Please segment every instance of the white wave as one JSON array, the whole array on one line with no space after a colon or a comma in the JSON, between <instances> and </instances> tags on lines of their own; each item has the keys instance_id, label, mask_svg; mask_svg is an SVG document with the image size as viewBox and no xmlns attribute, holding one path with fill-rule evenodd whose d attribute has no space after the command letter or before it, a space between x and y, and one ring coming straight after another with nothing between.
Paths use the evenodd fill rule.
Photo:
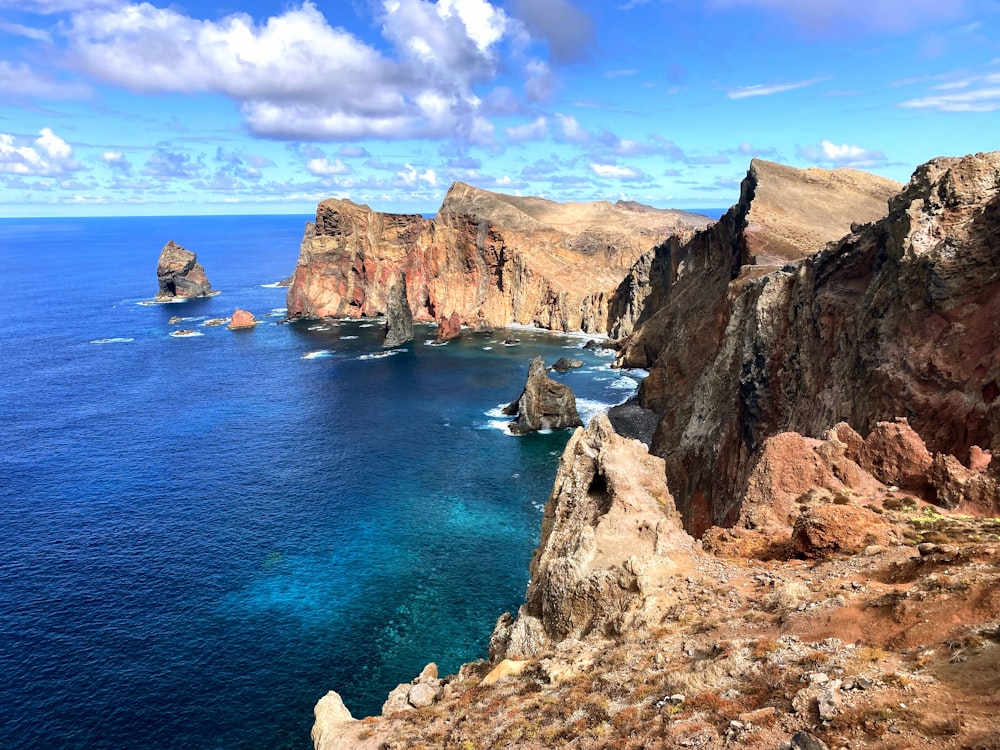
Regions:
<instances>
[{"instance_id":1,"label":"white wave","mask_svg":"<svg viewBox=\"0 0 1000 750\"><path fill-rule=\"evenodd\" d=\"M493 349L493 347L491 346L485 346L481 349L488 351Z\"/></svg>"},{"instance_id":2,"label":"white wave","mask_svg":"<svg viewBox=\"0 0 1000 750\"><path fill-rule=\"evenodd\" d=\"M270 312L274 313L279 314L287 313L287 307L280 307L278 308L272 308Z\"/></svg>"},{"instance_id":3,"label":"white wave","mask_svg":"<svg viewBox=\"0 0 1000 750\"><path fill-rule=\"evenodd\" d=\"M135 338L116 337L112 338L105 338L93 340L88 343L92 344L99 344L122 343L126 343L133 342Z\"/></svg>"},{"instance_id":4,"label":"white wave","mask_svg":"<svg viewBox=\"0 0 1000 750\"><path fill-rule=\"evenodd\" d=\"M487 416L493 418L510 417L504 414L504 410L508 405L508 403L502 403L484 413L486 417Z\"/></svg>"},{"instance_id":5,"label":"white wave","mask_svg":"<svg viewBox=\"0 0 1000 750\"><path fill-rule=\"evenodd\" d=\"M379 359L387 357L406 351L405 349L389 349L391 350L361 355L356 359L363 360Z\"/></svg>"},{"instance_id":6,"label":"white wave","mask_svg":"<svg viewBox=\"0 0 1000 750\"><path fill-rule=\"evenodd\" d=\"M445 346L449 343L446 341L442 342L438 342L435 340L426 340L422 343L427 346L432 346L436 347Z\"/></svg>"},{"instance_id":7,"label":"white wave","mask_svg":"<svg viewBox=\"0 0 1000 750\"><path fill-rule=\"evenodd\" d=\"M368 328L373 327L377 324L371 323L365 323L363 324L359 324L358 327L361 328Z\"/></svg>"},{"instance_id":8,"label":"white wave","mask_svg":"<svg viewBox=\"0 0 1000 750\"><path fill-rule=\"evenodd\" d=\"M587 425L596 414L605 413L612 407L624 402L628 398L609 403L585 398L576 398L577 409L581 418Z\"/></svg>"},{"instance_id":9,"label":"white wave","mask_svg":"<svg viewBox=\"0 0 1000 750\"><path fill-rule=\"evenodd\" d=\"M341 340L353 340L358 339L358 336L354 335L345 335L340 337Z\"/></svg>"},{"instance_id":10,"label":"white wave","mask_svg":"<svg viewBox=\"0 0 1000 750\"><path fill-rule=\"evenodd\" d=\"M263 284L259 285L263 288L283 288L285 285L281 281Z\"/></svg>"},{"instance_id":11,"label":"white wave","mask_svg":"<svg viewBox=\"0 0 1000 750\"><path fill-rule=\"evenodd\" d=\"M324 349L320 350L312 351L302 355L301 359L313 359L328 358L333 356L333 352L329 350Z\"/></svg>"},{"instance_id":12,"label":"white wave","mask_svg":"<svg viewBox=\"0 0 1000 750\"><path fill-rule=\"evenodd\" d=\"M635 391L638 387L638 382L633 378L626 376L622 376L612 381L609 385L610 388L617 390L624 390Z\"/></svg>"},{"instance_id":13,"label":"white wave","mask_svg":"<svg viewBox=\"0 0 1000 750\"><path fill-rule=\"evenodd\" d=\"M173 331L168 334L172 337L182 338L187 337L197 337L205 335L201 332L183 329L179 330Z\"/></svg>"},{"instance_id":14,"label":"white wave","mask_svg":"<svg viewBox=\"0 0 1000 750\"><path fill-rule=\"evenodd\" d=\"M332 329L327 325L312 325L307 328L308 331L328 331Z\"/></svg>"}]
</instances>

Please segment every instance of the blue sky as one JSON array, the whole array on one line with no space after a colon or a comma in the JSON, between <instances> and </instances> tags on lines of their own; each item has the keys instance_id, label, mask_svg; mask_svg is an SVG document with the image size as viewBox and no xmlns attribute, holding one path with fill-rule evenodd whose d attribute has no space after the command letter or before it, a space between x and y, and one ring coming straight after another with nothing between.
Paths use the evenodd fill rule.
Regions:
<instances>
[{"instance_id":1,"label":"blue sky","mask_svg":"<svg viewBox=\"0 0 1000 750\"><path fill-rule=\"evenodd\" d=\"M351 198L380 210L433 212L454 179L489 189L562 200L631 199L662 207L726 207L737 199L739 182L754 155L797 166L857 167L905 181L916 165L933 157L1000 149L1000 3L995 0L651 0L352 0L348 2L246 0L169 4L107 0L0 0L0 216L310 213L322 197Z\"/></svg>"}]
</instances>

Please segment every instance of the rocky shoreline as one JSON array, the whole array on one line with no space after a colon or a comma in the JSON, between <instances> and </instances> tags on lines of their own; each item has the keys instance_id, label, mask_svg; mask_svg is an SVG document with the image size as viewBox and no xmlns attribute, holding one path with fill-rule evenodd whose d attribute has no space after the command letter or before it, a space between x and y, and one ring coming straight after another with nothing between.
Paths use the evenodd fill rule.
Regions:
<instances>
[{"instance_id":1,"label":"rocky shoreline","mask_svg":"<svg viewBox=\"0 0 1000 750\"><path fill-rule=\"evenodd\" d=\"M522 607L498 620L487 661L465 665L457 675L439 678L434 669L396 690L380 716L356 721L333 692L318 703L313 738L317 749L423 747L724 748L989 748L1000 733L1000 466L991 456L1000 445L1000 152L928 162L905 187L851 171L795 170L754 160L737 203L719 222L687 238L674 237L639 259L618 289L628 298L608 327L620 334L618 365L649 368L637 399L575 431L561 458Z\"/></svg>"}]
</instances>

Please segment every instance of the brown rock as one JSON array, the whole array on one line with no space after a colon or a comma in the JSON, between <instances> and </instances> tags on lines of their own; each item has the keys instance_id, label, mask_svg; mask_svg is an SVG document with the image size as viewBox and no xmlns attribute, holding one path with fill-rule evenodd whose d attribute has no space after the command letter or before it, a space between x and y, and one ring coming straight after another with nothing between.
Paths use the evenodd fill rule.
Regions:
<instances>
[{"instance_id":1,"label":"brown rock","mask_svg":"<svg viewBox=\"0 0 1000 750\"><path fill-rule=\"evenodd\" d=\"M908 186L890 201L882 219L871 213L892 186L882 179L856 177L873 200L842 205L866 205L868 213L848 219L849 209L842 212L844 237L812 254L777 268L753 262L780 256L789 236L779 228L782 204L837 206L842 194L838 181L810 182L810 173L782 169L783 188L765 201L771 210L759 211L756 203L767 198L766 184L775 175L755 161L745 181L740 202L721 220L686 243L673 242L661 247L663 276L657 310L643 309L641 326L621 344L619 363L651 367L640 391L640 404L662 415L651 450L666 459L667 479L688 528L699 534L713 524L733 522L756 455L767 438L789 430L817 438L838 422L847 422L864 434L902 414L932 453L966 456L971 445L1000 447L1000 309L1000 152L930 162L917 170ZM901 471L904 483L916 482L927 457L911 444L916 453L882 456L881 477ZM799 183L811 186L807 204L792 193ZM776 240L764 241L773 227Z\"/></svg>"},{"instance_id":2,"label":"brown rock","mask_svg":"<svg viewBox=\"0 0 1000 750\"><path fill-rule=\"evenodd\" d=\"M461 336L461 318L457 312L452 312L450 316L441 318L438 322L438 327L435 341L440 343L454 339Z\"/></svg>"},{"instance_id":3,"label":"brown rock","mask_svg":"<svg viewBox=\"0 0 1000 750\"><path fill-rule=\"evenodd\" d=\"M903 489L919 491L927 487L926 475L931 465L932 457L922 439L909 425L905 419L900 419L893 422L877 422L865 440L857 460L860 466L887 485L895 485Z\"/></svg>"},{"instance_id":4,"label":"brown rock","mask_svg":"<svg viewBox=\"0 0 1000 750\"><path fill-rule=\"evenodd\" d=\"M525 388L517 401L511 403L503 412L509 415L517 415L518 419L509 426L512 433L521 434L543 430L553 430L577 427L583 424L577 411L575 397L570 387L555 381L547 376L545 364L541 357L536 357L530 364Z\"/></svg>"},{"instance_id":5,"label":"brown rock","mask_svg":"<svg viewBox=\"0 0 1000 750\"><path fill-rule=\"evenodd\" d=\"M606 331L609 296L641 254L678 231L709 224L708 218L682 212L661 211L636 204L557 204L550 201L492 193L455 182L434 220L415 215L382 214L349 201L327 200L318 205L315 222L307 225L297 266L287 298L288 316L294 318L375 316L386 312L390 282L398 272L404 272L411 308L417 321L439 320L446 310L456 311L463 320L480 320L487 327L502 327L512 323L529 324L552 329Z\"/></svg>"},{"instance_id":6,"label":"brown rock","mask_svg":"<svg viewBox=\"0 0 1000 750\"><path fill-rule=\"evenodd\" d=\"M196 254L187 250L171 240L162 248L157 267L157 276L159 287L157 299L162 300L210 296L213 292L204 270L197 260Z\"/></svg>"},{"instance_id":7,"label":"brown rock","mask_svg":"<svg viewBox=\"0 0 1000 750\"><path fill-rule=\"evenodd\" d=\"M808 508L796 519L792 535L792 550L797 557L820 559L836 554L858 554L870 545L888 543L891 539L891 528L870 510L858 506L825 504Z\"/></svg>"},{"instance_id":8,"label":"brown rock","mask_svg":"<svg viewBox=\"0 0 1000 750\"><path fill-rule=\"evenodd\" d=\"M247 329L252 328L258 324L254 316L251 312L237 308L231 317L228 327L231 330Z\"/></svg>"},{"instance_id":9,"label":"brown rock","mask_svg":"<svg viewBox=\"0 0 1000 750\"><path fill-rule=\"evenodd\" d=\"M605 415L597 415L586 429L576 429L561 457L553 491L545 507L540 543L531 562L531 579L525 601L516 618L501 618L491 643L491 659L521 659L533 657L553 643L589 635L613 635L644 616L646 600L664 588L666 580L685 564L693 553L693 540L681 529L664 478L662 460L650 455L642 443L616 435Z\"/></svg>"},{"instance_id":10,"label":"brown rock","mask_svg":"<svg viewBox=\"0 0 1000 750\"><path fill-rule=\"evenodd\" d=\"M983 449L976 445L972 445L969 449L968 465L971 471L976 472L984 472L989 468L992 458L991 452Z\"/></svg>"}]
</instances>

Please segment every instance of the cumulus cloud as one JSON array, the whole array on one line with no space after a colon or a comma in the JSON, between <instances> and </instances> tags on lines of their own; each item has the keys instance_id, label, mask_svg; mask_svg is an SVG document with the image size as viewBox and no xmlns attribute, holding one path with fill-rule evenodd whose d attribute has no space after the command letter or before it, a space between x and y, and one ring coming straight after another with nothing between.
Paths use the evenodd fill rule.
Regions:
<instances>
[{"instance_id":1,"label":"cumulus cloud","mask_svg":"<svg viewBox=\"0 0 1000 750\"><path fill-rule=\"evenodd\" d=\"M567 141L574 143L585 143L589 141L591 137L589 133L582 127L574 116L561 114L555 114L561 128L561 139Z\"/></svg>"},{"instance_id":2,"label":"cumulus cloud","mask_svg":"<svg viewBox=\"0 0 1000 750\"><path fill-rule=\"evenodd\" d=\"M606 164L590 162L589 166L596 175L602 178L608 179L631 180L643 179L644 175L640 170L634 168L621 166L613 164Z\"/></svg>"},{"instance_id":3,"label":"cumulus cloud","mask_svg":"<svg viewBox=\"0 0 1000 750\"><path fill-rule=\"evenodd\" d=\"M546 41L553 59L558 62L574 62L585 58L593 47L595 40L593 19L586 13L567 0L513 0L512 6L515 14L524 24L531 35Z\"/></svg>"},{"instance_id":4,"label":"cumulus cloud","mask_svg":"<svg viewBox=\"0 0 1000 750\"><path fill-rule=\"evenodd\" d=\"M743 87L730 90L727 94L728 98L733 99L740 99L761 96L767 96L807 87L820 82L826 79L820 78L814 78L805 80L793 82L766 84L760 84Z\"/></svg>"},{"instance_id":5,"label":"cumulus cloud","mask_svg":"<svg viewBox=\"0 0 1000 750\"><path fill-rule=\"evenodd\" d=\"M204 169L204 165L200 159L196 160L188 153L172 150L168 144L162 143L157 145L156 150L148 157L141 174L158 179L179 179L186 180L198 177Z\"/></svg>"},{"instance_id":6,"label":"cumulus cloud","mask_svg":"<svg viewBox=\"0 0 1000 750\"><path fill-rule=\"evenodd\" d=\"M307 1L259 24L246 14L235 14L216 20L194 19L172 8L158 8L148 3L131 3L118 8L86 10L73 15L66 29L72 58L80 69L101 80L138 92L208 92L224 94L238 103L251 131L259 136L295 139L336 139L435 137L457 135L474 142L489 142L493 128L482 116L474 85L495 78L499 63L498 45L511 23L503 10L484 0L384 0L379 15L382 36L392 45L395 55L387 55L341 28L332 27L314 4ZM538 79L539 71L529 72L530 79Z\"/></svg>"},{"instance_id":7,"label":"cumulus cloud","mask_svg":"<svg viewBox=\"0 0 1000 750\"><path fill-rule=\"evenodd\" d=\"M525 93L529 100L538 103L544 103L551 97L555 89L556 81L555 77L548 65L544 61L534 60L528 63L526 67L527 78L524 85Z\"/></svg>"},{"instance_id":8,"label":"cumulus cloud","mask_svg":"<svg viewBox=\"0 0 1000 750\"><path fill-rule=\"evenodd\" d=\"M309 159L306 163L306 168L312 174L319 177L327 177L335 175L343 175L348 174L352 171L350 166L344 163L340 158L331 163L326 157Z\"/></svg>"},{"instance_id":9,"label":"cumulus cloud","mask_svg":"<svg viewBox=\"0 0 1000 750\"><path fill-rule=\"evenodd\" d=\"M49 128L43 128L30 146L25 139L11 134L0 133L0 172L24 176L36 176L53 177L66 175L81 168L80 164L73 158L72 147Z\"/></svg>"},{"instance_id":10,"label":"cumulus cloud","mask_svg":"<svg viewBox=\"0 0 1000 750\"><path fill-rule=\"evenodd\" d=\"M345 158L362 158L371 156L369 153L364 147L351 145L342 145L337 152L338 156Z\"/></svg>"},{"instance_id":11,"label":"cumulus cloud","mask_svg":"<svg viewBox=\"0 0 1000 750\"><path fill-rule=\"evenodd\" d=\"M813 163L826 163L834 166L861 167L868 167L885 161L885 156L881 151L866 149L856 145L846 144L836 144L828 140L823 140L818 145L802 146L798 147L797 152L800 157Z\"/></svg>"},{"instance_id":12,"label":"cumulus cloud","mask_svg":"<svg viewBox=\"0 0 1000 750\"><path fill-rule=\"evenodd\" d=\"M547 124L545 116L540 116L535 121L518 126L509 127L505 130L508 140L514 142L521 142L544 139L547 133Z\"/></svg>"},{"instance_id":13,"label":"cumulus cloud","mask_svg":"<svg viewBox=\"0 0 1000 750\"><path fill-rule=\"evenodd\" d=\"M406 188L414 188L421 184L428 186L437 186L437 176L435 170L428 168L421 172L417 168L410 164L405 164L403 168L397 172L392 183L395 187Z\"/></svg>"},{"instance_id":14,"label":"cumulus cloud","mask_svg":"<svg viewBox=\"0 0 1000 750\"><path fill-rule=\"evenodd\" d=\"M104 164L114 171L124 175L131 175L132 166L121 150L103 152L101 157Z\"/></svg>"}]
</instances>

